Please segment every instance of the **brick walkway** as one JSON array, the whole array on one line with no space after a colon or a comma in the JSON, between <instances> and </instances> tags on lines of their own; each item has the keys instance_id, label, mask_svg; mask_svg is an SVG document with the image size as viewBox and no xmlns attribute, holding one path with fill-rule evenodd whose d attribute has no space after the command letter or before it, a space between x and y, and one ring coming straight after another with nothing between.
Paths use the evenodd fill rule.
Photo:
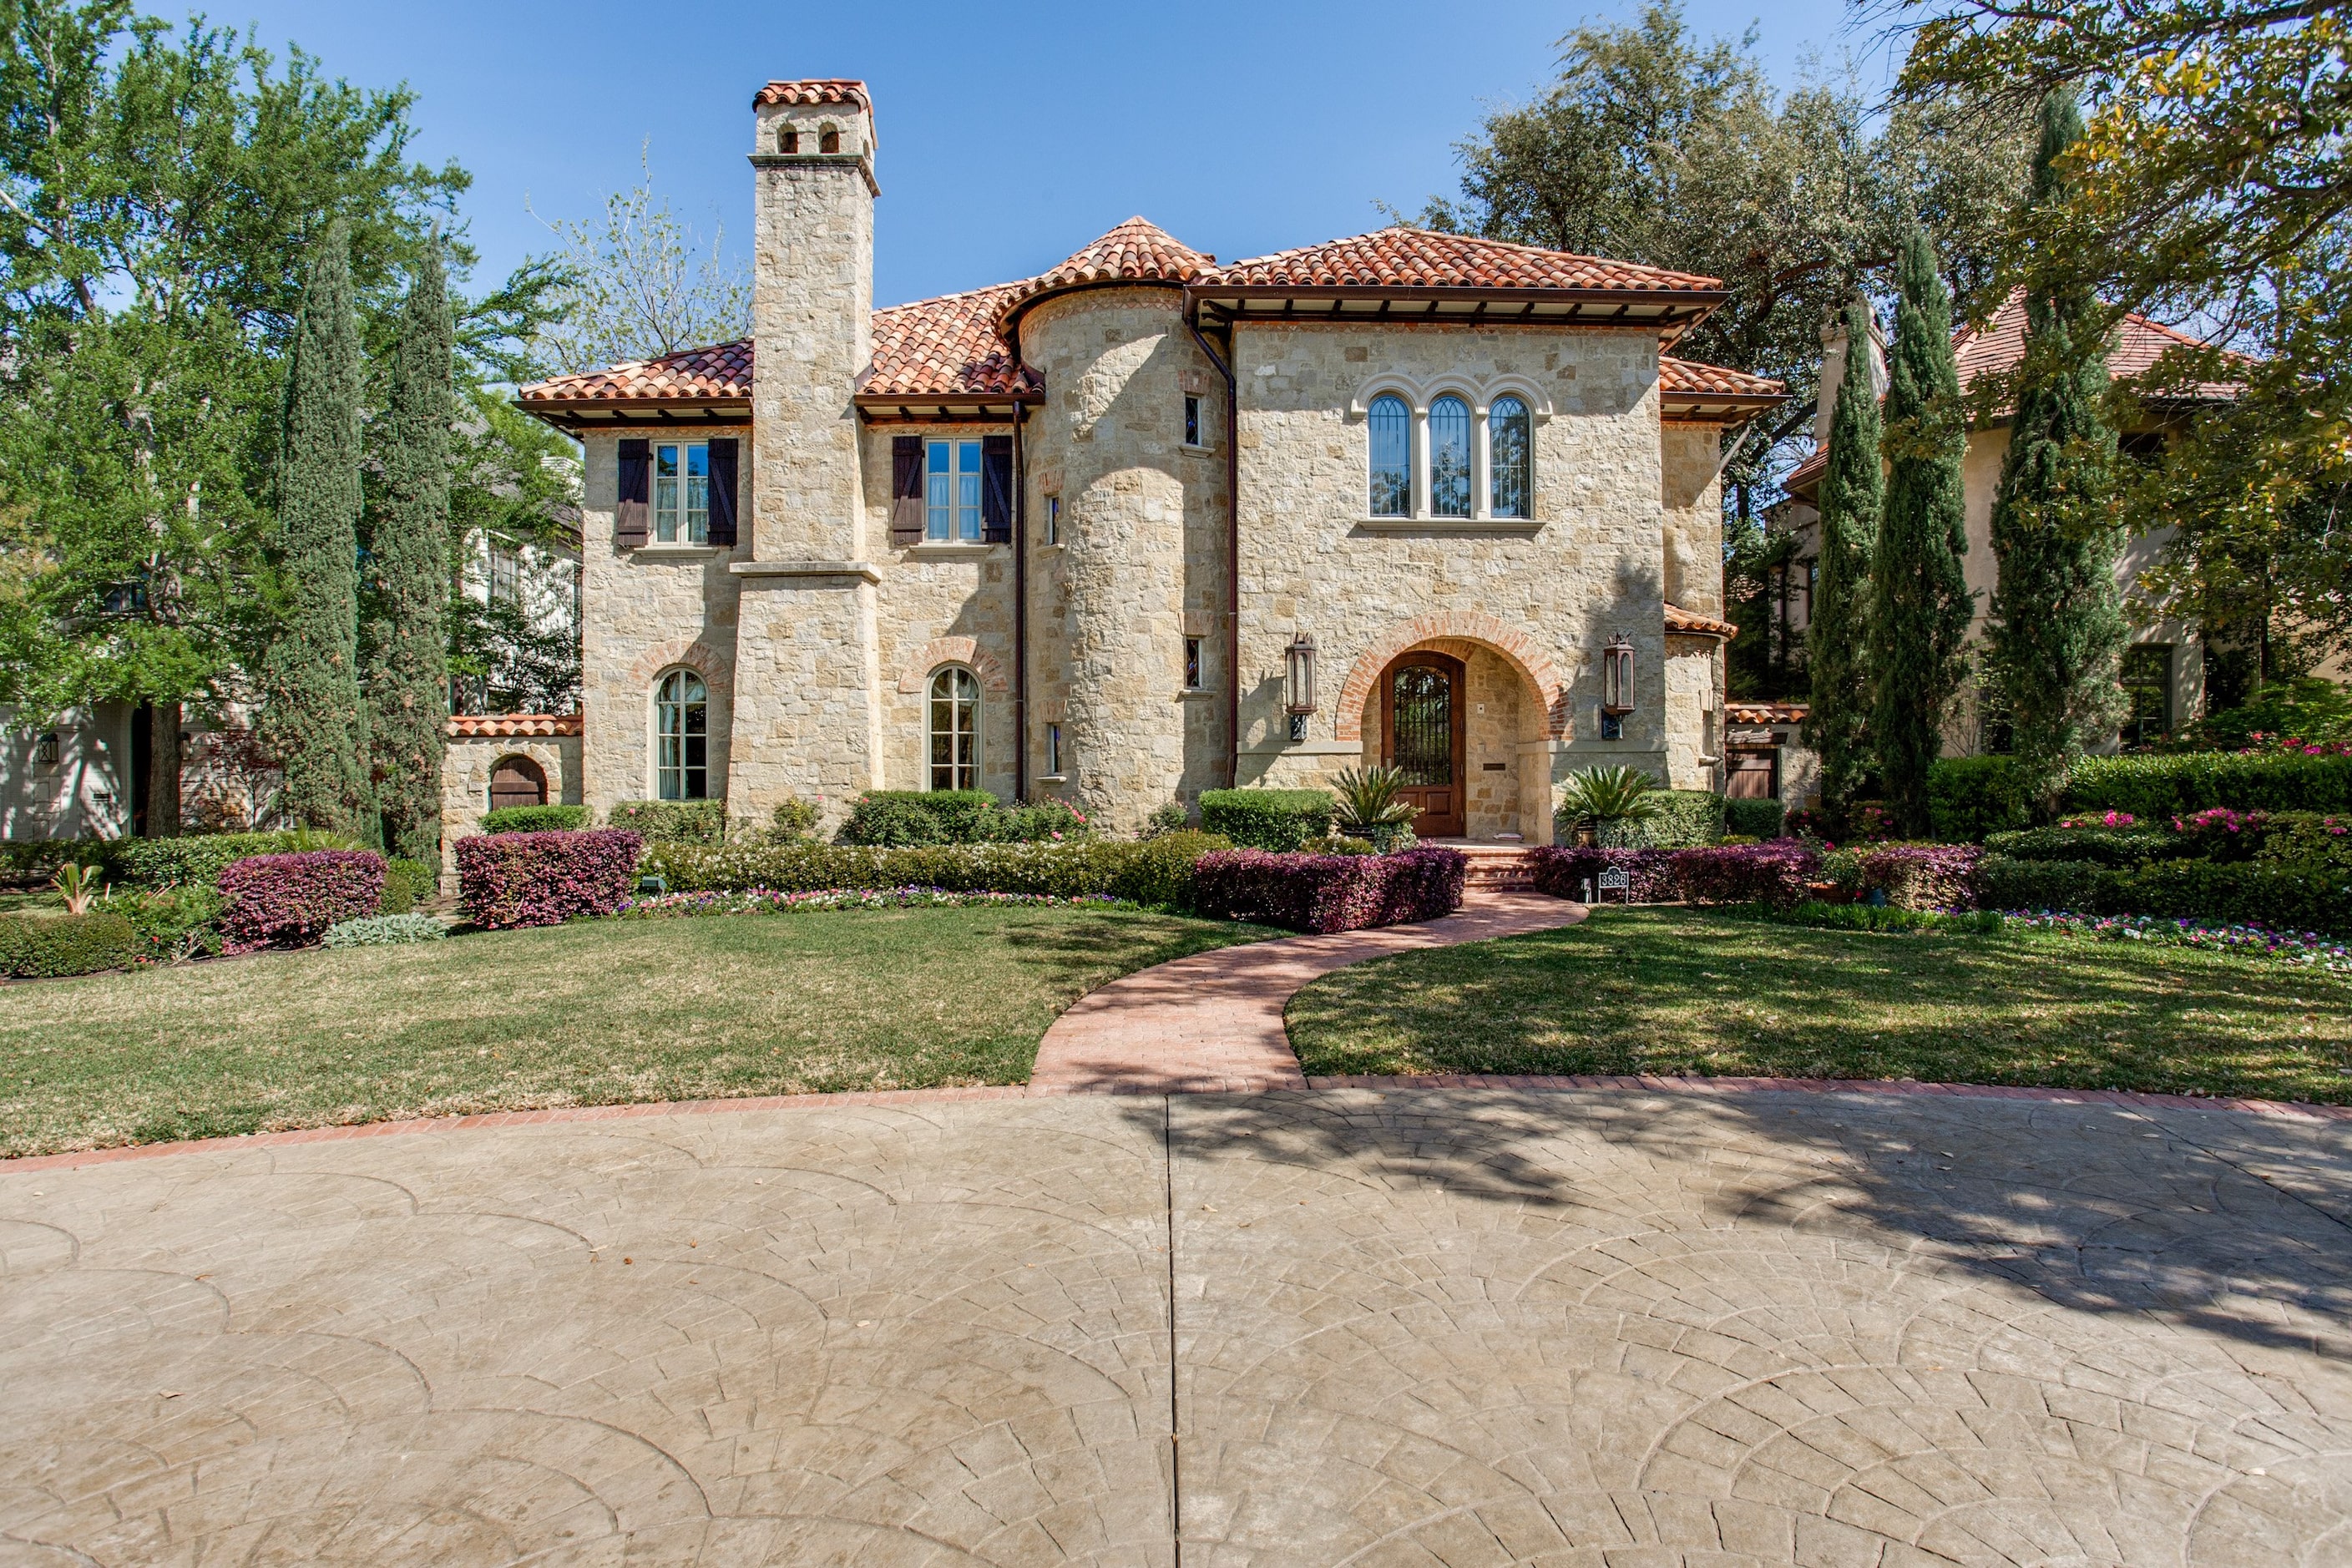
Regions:
<instances>
[{"instance_id":1,"label":"brick walkway","mask_svg":"<svg viewBox=\"0 0 2352 1568\"><path fill-rule=\"evenodd\" d=\"M1286 939L1198 954L1127 975L1082 998L1055 1023L1041 1040L1030 1092L1195 1093L1247 1092L1307 1087L1284 1028L1284 1008L1297 990L1323 973L1389 953L1485 940L1574 924L1585 918L1585 907L1538 894L1470 893L1460 914L1432 921L1379 930Z\"/></svg>"}]
</instances>

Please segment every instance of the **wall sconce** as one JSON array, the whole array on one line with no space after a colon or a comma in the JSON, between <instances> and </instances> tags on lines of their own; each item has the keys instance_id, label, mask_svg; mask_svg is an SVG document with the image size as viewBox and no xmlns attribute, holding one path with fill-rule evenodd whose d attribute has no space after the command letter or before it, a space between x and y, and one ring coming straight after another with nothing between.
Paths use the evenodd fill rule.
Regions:
<instances>
[{"instance_id":1,"label":"wall sconce","mask_svg":"<svg viewBox=\"0 0 2352 1568\"><path fill-rule=\"evenodd\" d=\"M55 732L46 732L37 737L36 751L36 761L38 765L47 766L57 765L60 759L60 736Z\"/></svg>"},{"instance_id":2,"label":"wall sconce","mask_svg":"<svg viewBox=\"0 0 2352 1568\"><path fill-rule=\"evenodd\" d=\"M1310 635L1301 632L1286 650L1286 710L1289 716L1289 738L1293 742L1307 740L1308 718L1316 711L1315 676L1315 644Z\"/></svg>"},{"instance_id":3,"label":"wall sconce","mask_svg":"<svg viewBox=\"0 0 2352 1568\"><path fill-rule=\"evenodd\" d=\"M1603 649L1601 676L1601 740L1622 740L1624 716L1635 710L1634 648L1629 639L1620 632Z\"/></svg>"}]
</instances>

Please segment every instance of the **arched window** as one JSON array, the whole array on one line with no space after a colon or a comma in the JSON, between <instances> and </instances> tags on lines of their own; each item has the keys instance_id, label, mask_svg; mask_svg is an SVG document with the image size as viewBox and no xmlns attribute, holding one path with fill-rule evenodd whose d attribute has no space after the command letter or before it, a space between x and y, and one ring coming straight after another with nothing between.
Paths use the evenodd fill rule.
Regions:
<instances>
[{"instance_id":1,"label":"arched window","mask_svg":"<svg viewBox=\"0 0 2352 1568\"><path fill-rule=\"evenodd\" d=\"M795 155L800 153L800 133L796 127L787 124L777 128L777 151L782 154Z\"/></svg>"},{"instance_id":2,"label":"arched window","mask_svg":"<svg viewBox=\"0 0 2352 1568\"><path fill-rule=\"evenodd\" d=\"M679 669L664 676L656 687L656 795L663 800L708 799L708 695L704 679L691 670Z\"/></svg>"},{"instance_id":3,"label":"arched window","mask_svg":"<svg viewBox=\"0 0 2352 1568\"><path fill-rule=\"evenodd\" d=\"M1429 416L1430 505L1432 516L1468 518L1472 510L1472 428L1470 410L1464 399L1449 395L1432 401Z\"/></svg>"},{"instance_id":4,"label":"arched window","mask_svg":"<svg viewBox=\"0 0 2352 1568\"><path fill-rule=\"evenodd\" d=\"M1490 405L1489 417L1491 485L1490 489L1491 516L1500 519L1526 519L1531 517L1531 422L1528 405L1517 396L1496 397Z\"/></svg>"},{"instance_id":5,"label":"arched window","mask_svg":"<svg viewBox=\"0 0 2352 1568\"><path fill-rule=\"evenodd\" d=\"M1404 517L1412 513L1412 416L1404 400L1393 395L1383 395L1372 400L1368 411L1370 455L1370 514L1376 517Z\"/></svg>"},{"instance_id":6,"label":"arched window","mask_svg":"<svg viewBox=\"0 0 2352 1568\"><path fill-rule=\"evenodd\" d=\"M929 686L929 787L934 791L979 788L979 742L980 686L971 671L960 667L947 667L934 673Z\"/></svg>"},{"instance_id":7,"label":"arched window","mask_svg":"<svg viewBox=\"0 0 2352 1568\"><path fill-rule=\"evenodd\" d=\"M819 138L819 150L821 153L834 154L840 153L840 132L838 128L831 123L821 128Z\"/></svg>"},{"instance_id":8,"label":"arched window","mask_svg":"<svg viewBox=\"0 0 2352 1568\"><path fill-rule=\"evenodd\" d=\"M488 791L488 808L494 810L509 807L542 805L547 804L548 789L544 771L536 761L527 756L511 755L499 760L493 766Z\"/></svg>"}]
</instances>

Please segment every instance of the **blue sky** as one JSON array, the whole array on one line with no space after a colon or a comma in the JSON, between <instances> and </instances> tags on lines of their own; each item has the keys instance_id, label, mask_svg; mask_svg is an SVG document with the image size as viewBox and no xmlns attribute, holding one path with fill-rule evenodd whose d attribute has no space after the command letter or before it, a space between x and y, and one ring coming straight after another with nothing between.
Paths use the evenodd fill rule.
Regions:
<instances>
[{"instance_id":1,"label":"blue sky","mask_svg":"<svg viewBox=\"0 0 2352 1568\"><path fill-rule=\"evenodd\" d=\"M876 95L879 146L876 300L887 304L1034 274L1136 212L1226 259L1380 227L1381 200L1411 214L1431 195L1456 190L1453 148L1493 106L1530 98L1551 73L1556 40L1583 16L1633 17L1638 0L1591 5L1484 0L1477 5L1391 3L1032 5L517 4L510 0L408 0L401 5L227 0L210 19L252 28L275 51L296 42L355 85L408 83L419 93L417 154L435 163L453 156L477 177L464 212L483 259L476 289L552 242L541 218L592 217L609 192L634 184L646 146L656 189L707 236L723 225L729 251L742 256L750 221L750 97L771 77L863 77ZM1842 0L1690 0L1688 21L1705 37L1759 28L1758 48L1778 82L1793 81L1809 58L1859 54L1865 84L1881 85L1885 60Z\"/></svg>"}]
</instances>

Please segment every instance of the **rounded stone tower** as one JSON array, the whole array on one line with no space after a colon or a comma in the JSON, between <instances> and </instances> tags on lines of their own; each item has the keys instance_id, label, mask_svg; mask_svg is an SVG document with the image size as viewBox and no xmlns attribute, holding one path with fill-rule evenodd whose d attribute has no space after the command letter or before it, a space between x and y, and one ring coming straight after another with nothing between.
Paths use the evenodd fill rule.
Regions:
<instances>
[{"instance_id":1,"label":"rounded stone tower","mask_svg":"<svg viewBox=\"0 0 2352 1568\"><path fill-rule=\"evenodd\" d=\"M1139 217L1129 220L1030 285L1004 308L1024 362L1043 373L1048 397L1026 428L1034 639L1034 753L1048 759L1040 787L1071 800L1103 829L1131 832L1158 806L1225 784L1230 767L1225 384L1183 322L1181 284L1213 267L1214 258L1192 250ZM1046 725L1059 726L1058 758L1045 740Z\"/></svg>"}]
</instances>

